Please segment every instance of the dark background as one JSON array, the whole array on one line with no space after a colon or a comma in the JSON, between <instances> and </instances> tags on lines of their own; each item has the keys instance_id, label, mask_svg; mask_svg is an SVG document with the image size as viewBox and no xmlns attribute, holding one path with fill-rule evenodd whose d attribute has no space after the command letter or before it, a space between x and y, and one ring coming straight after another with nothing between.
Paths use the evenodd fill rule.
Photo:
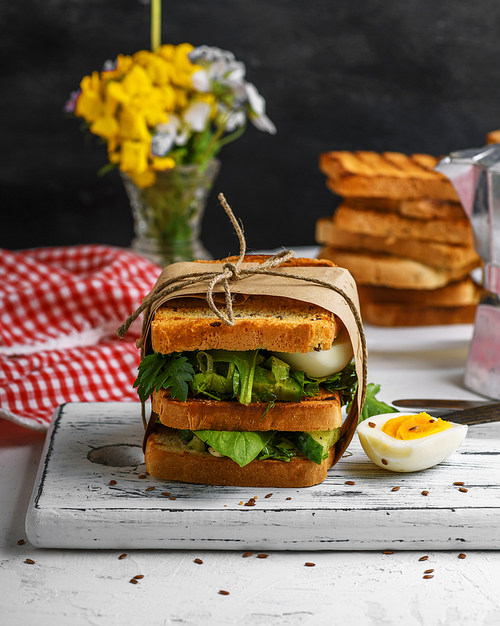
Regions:
<instances>
[{"instance_id":1,"label":"dark background","mask_svg":"<svg viewBox=\"0 0 500 626\"><path fill-rule=\"evenodd\" d=\"M237 239L215 196L222 191L244 225L250 249L313 244L315 219L333 213L337 200L325 187L325 180L318 168L318 154L330 150L390 150L441 155L456 149L484 145L486 132L500 127L500 10L495 0L313 0L307 1L253 0L163 0L163 43L208 44L231 50L247 67L247 77L267 100L267 113L279 130L275 137L249 127L244 136L221 151L222 169L209 201L203 228L204 243L216 257L237 252ZM0 193L1 203L0 248L16 249L39 246L96 243L128 246L133 236L133 224L126 195L116 171L99 179L97 172L106 162L105 148L94 138L86 142L78 120L64 117L62 107L83 76L101 68L104 60L150 47L148 0L0 0L0 159Z\"/></svg>"}]
</instances>

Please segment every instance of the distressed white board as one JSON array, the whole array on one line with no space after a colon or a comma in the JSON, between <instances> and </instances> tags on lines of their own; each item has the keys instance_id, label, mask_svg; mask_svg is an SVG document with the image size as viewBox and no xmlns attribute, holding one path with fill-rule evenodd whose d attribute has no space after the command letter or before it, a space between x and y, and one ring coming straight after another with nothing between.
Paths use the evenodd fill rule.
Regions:
<instances>
[{"instance_id":1,"label":"distressed white board","mask_svg":"<svg viewBox=\"0 0 500 626\"><path fill-rule=\"evenodd\" d=\"M439 466L419 473L396 474L379 469L368 460L355 437L345 457L329 471L327 479L320 485L301 489L262 489L206 486L163 481L152 477L139 478L145 471L141 449L143 431L139 403L69 403L56 410L46 442L26 520L27 537L34 546L47 548L156 549L266 549L271 550L500 549L500 424L470 427L468 436L460 450ZM467 492L460 492L454 481L464 481ZM257 498L255 507L244 505L252 496Z\"/></svg>"}]
</instances>

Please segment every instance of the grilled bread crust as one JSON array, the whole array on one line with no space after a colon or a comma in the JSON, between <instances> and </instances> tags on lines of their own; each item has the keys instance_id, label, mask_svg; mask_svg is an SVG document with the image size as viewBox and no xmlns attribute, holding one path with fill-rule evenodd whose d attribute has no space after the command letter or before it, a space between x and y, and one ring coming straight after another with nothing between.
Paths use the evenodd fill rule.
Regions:
<instances>
[{"instance_id":1,"label":"grilled bread crust","mask_svg":"<svg viewBox=\"0 0 500 626\"><path fill-rule=\"evenodd\" d=\"M400 200L385 198L363 198L351 197L344 200L353 208L364 210L391 211L404 217L419 220L446 220L450 221L463 220L466 216L462 205L458 202L428 197Z\"/></svg>"},{"instance_id":2,"label":"grilled bread crust","mask_svg":"<svg viewBox=\"0 0 500 626\"><path fill-rule=\"evenodd\" d=\"M366 210L355 207L348 200L341 203L335 213L333 220L336 227L352 232L391 239L392 238L401 238L438 242L473 247L473 238L472 229L469 221L464 214L461 219L452 221L435 219L429 220L420 220L404 217L396 213L388 211Z\"/></svg>"},{"instance_id":3,"label":"grilled bread crust","mask_svg":"<svg viewBox=\"0 0 500 626\"><path fill-rule=\"evenodd\" d=\"M420 198L427 196L440 199L458 201L458 197L450 181L442 174L433 170L439 158L424 154L414 154L409 156L398 152L387 152L379 153L368 151L332 151L320 155L320 170L329 177L329 188L339 195L351 197L372 197L398 199Z\"/></svg>"},{"instance_id":4,"label":"grilled bread crust","mask_svg":"<svg viewBox=\"0 0 500 626\"><path fill-rule=\"evenodd\" d=\"M470 272L476 265L448 269L435 267L410 259L380 254L358 254L354 252L339 250L329 247L324 247L319 254L323 257L330 258L340 265L348 268L358 285L373 285L390 287L400 289L434 289L442 287L451 282L460 280L468 276Z\"/></svg>"},{"instance_id":5,"label":"grilled bread crust","mask_svg":"<svg viewBox=\"0 0 500 626\"><path fill-rule=\"evenodd\" d=\"M438 307L391 303L382 304L370 302L362 305L362 315L364 323L385 327L404 327L461 324L473 324L475 316L476 308L475 304L454 307L446 306Z\"/></svg>"},{"instance_id":6,"label":"grilled bread crust","mask_svg":"<svg viewBox=\"0 0 500 626\"><path fill-rule=\"evenodd\" d=\"M460 281L450 283L443 287L430 290L400 289L394 289L381 286L359 285L358 290L361 307L370 303L379 304L393 304L423 306L454 307L468 305L474 305L478 303L483 289L468 277Z\"/></svg>"},{"instance_id":7,"label":"grilled bread crust","mask_svg":"<svg viewBox=\"0 0 500 626\"><path fill-rule=\"evenodd\" d=\"M253 461L243 467L228 458L217 458L206 452L187 451L179 436L174 434L153 433L148 439L146 446L145 457L147 471L150 475L164 479L192 483L214 485L250 487L277 487L290 488L311 486L320 483L326 478L328 469L332 466L334 447L330 449L329 456L319 465L302 456L295 457L288 462L273 460Z\"/></svg>"},{"instance_id":8,"label":"grilled bread crust","mask_svg":"<svg viewBox=\"0 0 500 626\"><path fill-rule=\"evenodd\" d=\"M316 241L321 244L332 248L362 253L382 253L421 262L434 267L449 269L479 267L482 263L474 248L470 246L454 245L432 241L423 241L415 239L375 236L368 234L351 232L337 227L334 223L334 218L327 217L318 219L316 225Z\"/></svg>"},{"instance_id":9,"label":"grilled bread crust","mask_svg":"<svg viewBox=\"0 0 500 626\"><path fill-rule=\"evenodd\" d=\"M219 401L207 399L190 398L185 402L173 399L167 390L154 391L152 395L152 408L165 426L179 429L235 431L266 431L270 430L289 431L303 431L330 430L341 426L341 406L338 394L321 389L320 395L313 398L305 398L300 402L276 402L274 406L268 410L268 403L254 402L246 406L235 401Z\"/></svg>"}]
</instances>

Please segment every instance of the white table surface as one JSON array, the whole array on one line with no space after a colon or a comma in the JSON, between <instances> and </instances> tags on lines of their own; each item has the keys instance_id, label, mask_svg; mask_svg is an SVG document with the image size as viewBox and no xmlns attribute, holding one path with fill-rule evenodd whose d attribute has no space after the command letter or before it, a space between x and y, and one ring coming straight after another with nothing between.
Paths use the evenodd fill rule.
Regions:
<instances>
[{"instance_id":1,"label":"white table surface","mask_svg":"<svg viewBox=\"0 0 500 626\"><path fill-rule=\"evenodd\" d=\"M34 549L28 542L18 546L19 539L26 539L24 529L25 516L45 437L0 419L0 625L24 624L50 625L167 625L181 624L313 626L325 624L399 626L427 625L490 626L500 625L500 553L496 551L470 551L460 560L458 550L438 552L398 551L390 555L379 552L304 552L270 551L268 558L257 558L258 550L245 559L242 551L133 550L120 560L121 551ZM382 384L379 398L389 402L399 397L426 397L477 398L461 385L470 328L464 327L450 330L432 329L387 334L383 329L367 329L369 356L369 381ZM145 575L136 585L128 581L137 574ZM425 569L434 569L433 578L423 579ZM27 557L36 563L24 563Z\"/></svg>"}]
</instances>

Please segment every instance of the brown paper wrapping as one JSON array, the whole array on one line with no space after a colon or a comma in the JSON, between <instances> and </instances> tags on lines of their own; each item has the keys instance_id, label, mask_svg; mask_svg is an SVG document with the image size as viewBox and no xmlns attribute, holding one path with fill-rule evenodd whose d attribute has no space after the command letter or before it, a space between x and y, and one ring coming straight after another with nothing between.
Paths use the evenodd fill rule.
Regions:
<instances>
[{"instance_id":1,"label":"brown paper wrapping","mask_svg":"<svg viewBox=\"0 0 500 626\"><path fill-rule=\"evenodd\" d=\"M359 302L355 281L347 270L337 267L301 267L287 266L273 269L281 276L261 274L250 275L242 280L230 281L230 294L279 296L314 304L332 312L339 317L347 329L353 348L358 384L357 394L349 412L342 425L340 441L336 444L334 464L340 459L351 441L358 423L366 392L366 381L367 363L366 344L359 312ZM141 339L144 355L150 351L150 326L156 310L170 299L191 296L205 297L209 280L185 286L178 291L158 298L152 305L145 310L145 321ZM183 262L167 266L161 273L156 283L155 288L169 280L178 278L180 283L184 275L197 272L206 272L211 274L223 271L223 263L218 262L202 263ZM309 277L321 280L330 286L317 285L300 279L300 277ZM240 269L259 267L258 263L245 262L241 264ZM225 291L220 283L214 288L214 300L221 301L215 294ZM241 297L233 300L233 308L237 310L238 302L245 301Z\"/></svg>"}]
</instances>

